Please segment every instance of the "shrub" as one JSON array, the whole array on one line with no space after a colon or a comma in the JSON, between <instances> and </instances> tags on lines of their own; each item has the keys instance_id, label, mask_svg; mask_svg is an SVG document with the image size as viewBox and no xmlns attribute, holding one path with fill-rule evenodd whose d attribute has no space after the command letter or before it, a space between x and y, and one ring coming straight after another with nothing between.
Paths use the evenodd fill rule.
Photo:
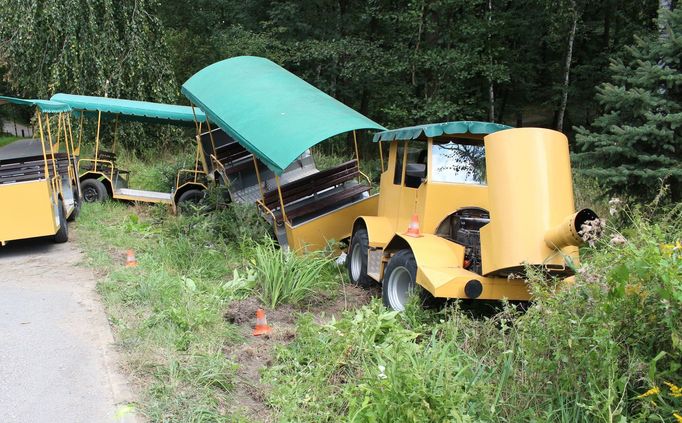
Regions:
<instances>
[{"instance_id":1,"label":"shrub","mask_svg":"<svg viewBox=\"0 0 682 423\"><path fill-rule=\"evenodd\" d=\"M334 280L326 271L331 262L330 258L320 252L314 252L303 254L279 248L274 242L266 238L262 244L256 244L253 248L253 260L257 275L257 281L260 300L269 307L274 308L283 303L297 304L317 291L326 287Z\"/></svg>"}]
</instances>

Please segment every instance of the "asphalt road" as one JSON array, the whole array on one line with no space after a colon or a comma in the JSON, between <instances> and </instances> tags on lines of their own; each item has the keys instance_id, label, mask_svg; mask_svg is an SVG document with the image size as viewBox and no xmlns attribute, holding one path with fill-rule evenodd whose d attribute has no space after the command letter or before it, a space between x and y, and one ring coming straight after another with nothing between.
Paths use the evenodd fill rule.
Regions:
<instances>
[{"instance_id":1,"label":"asphalt road","mask_svg":"<svg viewBox=\"0 0 682 423\"><path fill-rule=\"evenodd\" d=\"M3 147L0 147L0 160L5 160L17 158L42 155L42 147L39 139L21 139L13 142Z\"/></svg>"},{"instance_id":2,"label":"asphalt road","mask_svg":"<svg viewBox=\"0 0 682 423\"><path fill-rule=\"evenodd\" d=\"M111 330L95 287L95 279L92 272L81 265L83 258L75 243L54 244L48 238L9 243L0 249L0 420L4 423L26 423L132 422L137 419L131 414L117 417L129 402L134 401L131 391L118 366L119 360L114 346Z\"/></svg>"}]
</instances>

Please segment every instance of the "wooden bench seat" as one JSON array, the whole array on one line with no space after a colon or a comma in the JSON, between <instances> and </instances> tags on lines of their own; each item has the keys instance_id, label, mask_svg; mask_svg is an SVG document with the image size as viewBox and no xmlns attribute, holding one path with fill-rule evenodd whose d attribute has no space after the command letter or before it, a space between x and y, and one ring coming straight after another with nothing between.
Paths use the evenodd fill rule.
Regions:
<instances>
[{"instance_id":1,"label":"wooden bench seat","mask_svg":"<svg viewBox=\"0 0 682 423\"><path fill-rule=\"evenodd\" d=\"M286 214L288 219L294 219L323 210L369 190L369 186L360 184L345 188L333 194L327 194L322 192L341 185L361 175L356 161L352 160L333 168L318 172L280 186ZM278 223L283 219L278 189L274 188L264 194L264 205L272 211ZM313 196L320 198L310 202L300 202L298 201Z\"/></svg>"},{"instance_id":2,"label":"wooden bench seat","mask_svg":"<svg viewBox=\"0 0 682 423\"><path fill-rule=\"evenodd\" d=\"M233 141L226 144L216 147L216 159L222 164L225 169L225 174L229 175L249 169L253 169L253 160L243 160L246 159L252 159L253 155L240 144L235 141Z\"/></svg>"}]
</instances>

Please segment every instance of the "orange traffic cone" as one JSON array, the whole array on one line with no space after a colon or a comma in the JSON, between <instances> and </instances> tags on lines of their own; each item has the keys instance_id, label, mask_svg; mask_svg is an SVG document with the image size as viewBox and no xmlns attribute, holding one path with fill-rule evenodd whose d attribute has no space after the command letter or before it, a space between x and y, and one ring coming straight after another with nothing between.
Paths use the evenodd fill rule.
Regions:
<instances>
[{"instance_id":1,"label":"orange traffic cone","mask_svg":"<svg viewBox=\"0 0 682 423\"><path fill-rule=\"evenodd\" d=\"M255 328L253 332L253 336L257 336L266 334L270 334L272 330L270 326L267 323L266 315L264 310L259 308L256 312L256 324Z\"/></svg>"},{"instance_id":2,"label":"orange traffic cone","mask_svg":"<svg viewBox=\"0 0 682 423\"><path fill-rule=\"evenodd\" d=\"M133 250L129 249L127 252L126 267L134 267L138 264Z\"/></svg>"},{"instance_id":3,"label":"orange traffic cone","mask_svg":"<svg viewBox=\"0 0 682 423\"><path fill-rule=\"evenodd\" d=\"M406 233L404 234L411 237L421 237L418 214L417 216L416 212L415 214L413 214Z\"/></svg>"}]
</instances>

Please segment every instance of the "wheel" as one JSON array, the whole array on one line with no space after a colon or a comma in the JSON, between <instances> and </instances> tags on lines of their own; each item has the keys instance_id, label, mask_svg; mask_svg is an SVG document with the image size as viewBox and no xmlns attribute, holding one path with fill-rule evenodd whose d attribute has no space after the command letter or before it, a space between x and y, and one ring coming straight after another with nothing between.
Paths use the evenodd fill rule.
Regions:
<instances>
[{"instance_id":1,"label":"wheel","mask_svg":"<svg viewBox=\"0 0 682 423\"><path fill-rule=\"evenodd\" d=\"M181 210L189 204L197 204L204 198L205 194L204 190L194 189L189 189L180 195L177 202L177 207Z\"/></svg>"},{"instance_id":2,"label":"wheel","mask_svg":"<svg viewBox=\"0 0 682 423\"><path fill-rule=\"evenodd\" d=\"M413 254L410 250L402 250L397 253L389 260L384 274L382 286L382 296L383 302L386 307L396 311L403 311L409 301L410 296L415 292L417 286L416 281L416 261Z\"/></svg>"},{"instance_id":3,"label":"wheel","mask_svg":"<svg viewBox=\"0 0 682 423\"><path fill-rule=\"evenodd\" d=\"M84 201L90 203L107 200L109 196L108 192L104 184L100 181L96 179L86 179L80 182L82 196Z\"/></svg>"},{"instance_id":4,"label":"wheel","mask_svg":"<svg viewBox=\"0 0 682 423\"><path fill-rule=\"evenodd\" d=\"M382 282L382 298L385 306L396 311L402 311L404 310L412 295L418 295L420 304L425 308L438 308L443 306L446 302L446 298L436 298L428 291L416 283L416 274L417 268L415 258L411 250L405 249L398 252L390 259L387 265Z\"/></svg>"},{"instance_id":5,"label":"wheel","mask_svg":"<svg viewBox=\"0 0 682 423\"><path fill-rule=\"evenodd\" d=\"M59 199L58 208L58 215L60 227L56 234L54 236L54 242L59 243L63 243L68 241L68 223L65 216L65 212L63 202Z\"/></svg>"},{"instance_id":6,"label":"wheel","mask_svg":"<svg viewBox=\"0 0 682 423\"><path fill-rule=\"evenodd\" d=\"M346 263L350 280L352 283L365 288L370 286L374 281L367 275L368 253L368 234L366 229L360 228L355 231L352 236L347 258Z\"/></svg>"},{"instance_id":7,"label":"wheel","mask_svg":"<svg viewBox=\"0 0 682 423\"><path fill-rule=\"evenodd\" d=\"M78 216L79 216L83 199L78 196L78 192L74 190L74 209L71 214L67 219L67 221L72 222L70 221L75 221Z\"/></svg>"}]
</instances>

